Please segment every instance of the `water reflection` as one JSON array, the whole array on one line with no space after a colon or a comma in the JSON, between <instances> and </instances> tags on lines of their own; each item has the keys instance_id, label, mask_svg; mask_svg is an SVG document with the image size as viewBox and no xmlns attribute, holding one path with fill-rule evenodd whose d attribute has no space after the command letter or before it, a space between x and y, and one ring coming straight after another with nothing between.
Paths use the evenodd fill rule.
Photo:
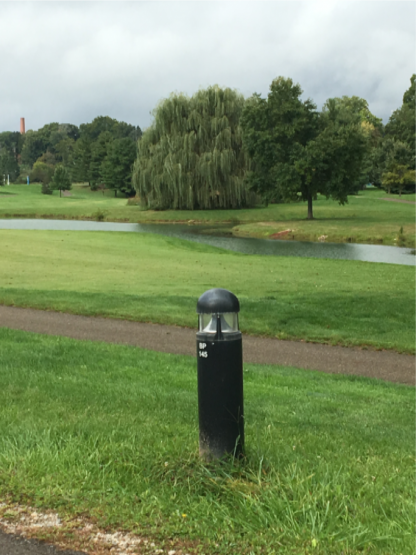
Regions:
<instances>
[{"instance_id":1,"label":"water reflection","mask_svg":"<svg viewBox=\"0 0 416 555\"><path fill-rule=\"evenodd\" d=\"M196 226L169 224L139 224L85 221L73 220L8 219L0 220L0 229L45 230L84 231L107 231L153 233L194 241L233 251L248 254L321 258L356 260L406 265L415 265L415 249L376 245L336 243L321 243L259 239L251 238L236 238L227 234L227 228L213 230L212 226ZM213 235L214 231L218 231L219 235Z\"/></svg>"}]
</instances>

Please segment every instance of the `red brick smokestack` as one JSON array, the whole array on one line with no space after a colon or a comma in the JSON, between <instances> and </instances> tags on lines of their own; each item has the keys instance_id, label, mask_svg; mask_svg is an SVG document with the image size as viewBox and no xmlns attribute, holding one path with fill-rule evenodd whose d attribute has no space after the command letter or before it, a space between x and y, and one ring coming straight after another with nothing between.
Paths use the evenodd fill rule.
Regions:
<instances>
[{"instance_id":1,"label":"red brick smokestack","mask_svg":"<svg viewBox=\"0 0 416 555\"><path fill-rule=\"evenodd\" d=\"M20 118L20 132L21 134L25 134L25 118Z\"/></svg>"}]
</instances>

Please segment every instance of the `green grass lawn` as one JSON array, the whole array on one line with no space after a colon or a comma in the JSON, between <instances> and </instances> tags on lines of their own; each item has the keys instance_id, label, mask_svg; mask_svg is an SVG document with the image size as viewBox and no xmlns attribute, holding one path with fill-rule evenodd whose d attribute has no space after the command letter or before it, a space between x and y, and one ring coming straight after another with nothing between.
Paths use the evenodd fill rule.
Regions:
<instances>
[{"instance_id":1,"label":"green grass lawn","mask_svg":"<svg viewBox=\"0 0 416 555\"><path fill-rule=\"evenodd\" d=\"M87 219L95 219L97 211L103 211L109 219L119 219L128 221L137 214L138 210L137 206L127 206L127 199L120 195L123 198L116 198L111 190L101 191L91 191L89 187L79 184L74 184L69 196L59 196L59 191L55 191L52 195L41 195L41 184L35 184L31 185L12 185L0 188L0 217L62 218Z\"/></svg>"},{"instance_id":2,"label":"green grass lawn","mask_svg":"<svg viewBox=\"0 0 416 555\"><path fill-rule=\"evenodd\" d=\"M87 187L75 184L70 196L60 198L57 192L52 195L41 195L39 184L33 185L14 185L0 188L0 218L13 217L95 219L100 215L109 221L143 222L186 222L190 221L218 225L231 224L235 235L267 238L280 231L291 230L284 238L289 239L317 241L323 234L328 242L350 242L395 245L415 247L415 205L397 202L388 202L380 199L387 198L398 199L398 195L388 195L383 191L376 189L367 190L350 197L348 205L342 206L335 202L321 197L314 203L314 221L306 221L307 208L305 203L280 204L241 210L181 211L159 211L143 210L138 206L128 206L126 198L114 198L114 193L110 191L103 193L99 191L93 192ZM403 195L402 200L414 202L416 195ZM399 233L403 227L403 234Z\"/></svg>"},{"instance_id":3,"label":"green grass lawn","mask_svg":"<svg viewBox=\"0 0 416 555\"><path fill-rule=\"evenodd\" d=\"M369 379L331 375L279 366L244 365L247 458L241 464L203 465L198 458L196 363L192 357L163 354L134 348L19 332L0 328L0 498L66 514L86 514L105 527L129 530L157 540L180 539L186 553L229 554L409 554L414 553L414 469L415 397L413 388Z\"/></svg>"},{"instance_id":4,"label":"green grass lawn","mask_svg":"<svg viewBox=\"0 0 416 555\"><path fill-rule=\"evenodd\" d=\"M241 301L241 327L244 333L347 345L364 345L403 352L414 352L414 323L415 273L413 267L352 261L245 255L187 241L148 234L83 232L0 230L0 303L60 311L196 327L196 301L205 290L215 287L223 287L235 293Z\"/></svg>"}]
</instances>

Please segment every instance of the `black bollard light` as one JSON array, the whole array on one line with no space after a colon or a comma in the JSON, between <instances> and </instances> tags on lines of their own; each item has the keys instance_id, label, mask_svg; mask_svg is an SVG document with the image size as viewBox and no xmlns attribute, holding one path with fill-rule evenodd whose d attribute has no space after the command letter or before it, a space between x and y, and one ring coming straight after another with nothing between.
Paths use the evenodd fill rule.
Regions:
<instances>
[{"instance_id":1,"label":"black bollard light","mask_svg":"<svg viewBox=\"0 0 416 555\"><path fill-rule=\"evenodd\" d=\"M220 458L230 454L238 457L243 453L244 445L243 382L242 337L238 324L239 301L233 293L224 289L212 289L202 294L197 303L197 312L199 316L199 330L197 334L198 405L199 413L199 446L200 456L207 460Z\"/></svg>"}]
</instances>

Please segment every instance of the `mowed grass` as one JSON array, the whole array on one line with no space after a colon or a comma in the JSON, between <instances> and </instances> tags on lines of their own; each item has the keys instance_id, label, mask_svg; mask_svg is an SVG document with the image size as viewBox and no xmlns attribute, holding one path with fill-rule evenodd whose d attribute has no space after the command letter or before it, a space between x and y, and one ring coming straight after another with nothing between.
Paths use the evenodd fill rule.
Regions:
<instances>
[{"instance_id":1,"label":"mowed grass","mask_svg":"<svg viewBox=\"0 0 416 555\"><path fill-rule=\"evenodd\" d=\"M60 219L95 219L97 211L104 212L104 216L110 219L128 221L136 215L138 211L137 206L127 206L127 198L119 193L117 198L112 190L100 191L91 191L87 185L81 184L74 184L68 196L59 197L59 191L54 191L52 195L41 195L41 184L32 184L28 185L13 185L0 187L0 217L6 217L49 218L54 217Z\"/></svg>"},{"instance_id":2,"label":"mowed grass","mask_svg":"<svg viewBox=\"0 0 416 555\"><path fill-rule=\"evenodd\" d=\"M388 195L383 191L376 189L370 189L349 197L348 204L341 206L336 202L320 197L314 203L314 221L306 221L307 209L305 203L280 204L239 210L205 210L199 211L171 210L163 211L143 210L138 206L128 206L126 198L115 198L112 191L94 192L84 185L74 184L71 196L60 198L57 192L52 195L41 195L39 184L29 185L15 185L0 188L0 218L5 217L96 219L98 211L107 221L146 222L197 222L219 226L226 224L231 227L234 235L266 238L281 231L290 230L285 239L316 241L324 234L327 242L343 242L381 244L415 247L415 205L407 202L415 202L415 195L403 195L401 199L396 195ZM403 199L408 203L395 202ZM394 203L383 199L393 199Z\"/></svg>"},{"instance_id":3,"label":"mowed grass","mask_svg":"<svg viewBox=\"0 0 416 555\"><path fill-rule=\"evenodd\" d=\"M340 243L346 242L351 243L390 245L402 247L415 247L415 205L408 203L410 199L401 197L407 203L397 202L397 196L383 194L383 192L371 190L362 193L358 196L352 197L347 205L339 206L335 202L322 199L316 202L315 220L309 221L301 217L300 205L276 205L280 207L284 207L281 211L281 219L277 216L276 220L240 224L233 227L234 236L268 238L277 233L291 230L280 238L287 240L310 241L316 241L324 239L325 242ZM296 206L296 212L291 207Z\"/></svg>"},{"instance_id":4,"label":"mowed grass","mask_svg":"<svg viewBox=\"0 0 416 555\"><path fill-rule=\"evenodd\" d=\"M10 305L177 325L196 327L196 301L203 292L213 287L224 287L237 295L241 303L240 323L243 331L250 334L349 345L367 345L375 348L392 349L402 352L414 352L414 267L353 261L245 255L187 241L148 234L85 232L0 230L0 303Z\"/></svg>"},{"instance_id":5,"label":"mowed grass","mask_svg":"<svg viewBox=\"0 0 416 555\"><path fill-rule=\"evenodd\" d=\"M250 365L244 366L246 459L240 463L202 464L198 457L196 359L188 357L164 354L134 348L26 333L0 328L0 492L1 498L67 514L85 514L110 530L120 528L150 537L161 545L167 538L180 541L184 553L227 554L414 554L414 467L415 397L413 388L362 378L331 375L285 367Z\"/></svg>"}]
</instances>

